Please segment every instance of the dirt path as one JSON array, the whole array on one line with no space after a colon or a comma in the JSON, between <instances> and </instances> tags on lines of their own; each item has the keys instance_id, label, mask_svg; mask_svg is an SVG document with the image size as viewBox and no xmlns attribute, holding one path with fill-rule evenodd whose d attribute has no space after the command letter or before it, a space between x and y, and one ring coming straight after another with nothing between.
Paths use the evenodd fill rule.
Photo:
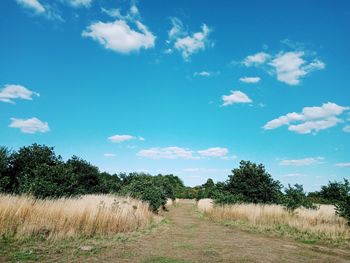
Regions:
<instances>
[{"instance_id":1,"label":"dirt path","mask_svg":"<svg viewBox=\"0 0 350 263\"><path fill-rule=\"evenodd\" d=\"M176 262L350 262L350 253L344 250L328 248L316 245L309 245L273 237L268 237L258 234L245 232L238 229L226 227L209 221L199 217L194 204L189 202L185 202L176 207L173 207L166 217L170 222L158 228L152 233L142 236L131 242L127 242L120 247L104 253L102 261L119 262L161 262L165 263Z\"/></svg>"}]
</instances>

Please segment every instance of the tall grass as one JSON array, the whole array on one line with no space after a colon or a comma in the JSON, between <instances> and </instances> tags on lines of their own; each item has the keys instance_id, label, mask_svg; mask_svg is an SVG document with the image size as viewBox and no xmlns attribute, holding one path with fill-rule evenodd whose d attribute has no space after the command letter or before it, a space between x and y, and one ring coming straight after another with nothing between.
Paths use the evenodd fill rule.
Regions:
<instances>
[{"instance_id":1,"label":"tall grass","mask_svg":"<svg viewBox=\"0 0 350 263\"><path fill-rule=\"evenodd\" d=\"M333 206L329 205L322 205L316 210L312 210L303 208L297 209L294 213L290 213L281 206L277 205L244 204L217 206L212 204L211 200L200 200L198 203L198 209L203 212L206 216L215 221L236 221L236 223L243 223L260 229L281 231L285 230L287 232L296 232L300 234L309 234L319 238L333 240L346 240L350 239L350 229L347 224L346 220L336 215Z\"/></svg>"},{"instance_id":2,"label":"tall grass","mask_svg":"<svg viewBox=\"0 0 350 263\"><path fill-rule=\"evenodd\" d=\"M131 231L147 226L155 220L155 215L149 209L148 204L137 200L126 197L121 197L110 195L86 195L79 198L65 198L53 200L40 200L24 196L0 195L0 235L6 235L18 237L32 236L42 236L49 239L56 239L65 237L80 236L91 236L97 234L110 234Z\"/></svg>"}]
</instances>

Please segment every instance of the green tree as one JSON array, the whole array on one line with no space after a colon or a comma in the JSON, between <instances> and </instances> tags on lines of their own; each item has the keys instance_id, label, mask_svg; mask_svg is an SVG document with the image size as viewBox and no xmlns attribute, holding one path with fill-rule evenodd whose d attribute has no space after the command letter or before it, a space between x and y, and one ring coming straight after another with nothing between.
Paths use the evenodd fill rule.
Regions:
<instances>
[{"instance_id":1,"label":"green tree","mask_svg":"<svg viewBox=\"0 0 350 263\"><path fill-rule=\"evenodd\" d=\"M327 202L333 204L337 204L338 202L342 202L347 195L350 190L349 180L345 179L344 178L344 182L338 182L334 181L334 182L329 181L328 185L324 186L322 186L319 195L322 199L327 200Z\"/></svg>"},{"instance_id":2,"label":"green tree","mask_svg":"<svg viewBox=\"0 0 350 263\"><path fill-rule=\"evenodd\" d=\"M72 170L76 177L76 181L78 182L78 192L81 194L88 194L97 193L101 192L101 188L100 190L101 184L100 175L99 171L97 167L82 159L76 156L71 157L67 162L67 166Z\"/></svg>"},{"instance_id":3,"label":"green tree","mask_svg":"<svg viewBox=\"0 0 350 263\"><path fill-rule=\"evenodd\" d=\"M0 147L0 192L7 192L11 191L11 179L9 171L10 155L10 151L5 147Z\"/></svg>"},{"instance_id":4,"label":"green tree","mask_svg":"<svg viewBox=\"0 0 350 263\"><path fill-rule=\"evenodd\" d=\"M18 150L18 152L13 153L10 159L10 163L9 172L11 177L12 191L18 193L25 193L28 191L28 187L38 174L34 172L37 168L43 165L50 166L55 166L62 163L61 157L56 155L53 147L48 147L44 145L32 144L33 145L23 147Z\"/></svg>"},{"instance_id":5,"label":"green tree","mask_svg":"<svg viewBox=\"0 0 350 263\"><path fill-rule=\"evenodd\" d=\"M78 182L75 175L71 169L66 165L62 162L54 166L50 166L46 164L41 164L36 167L33 171L33 179L25 181L25 185L22 185L23 192L30 194L38 198L51 198L68 197L73 196L78 194L77 190L78 188Z\"/></svg>"},{"instance_id":6,"label":"green tree","mask_svg":"<svg viewBox=\"0 0 350 263\"><path fill-rule=\"evenodd\" d=\"M294 187L288 185L288 188L285 189L285 194L284 198L283 203L286 209L291 212L300 207L310 208L314 209L316 208L310 200L306 195L303 189L303 186L295 183Z\"/></svg>"},{"instance_id":7,"label":"green tree","mask_svg":"<svg viewBox=\"0 0 350 263\"><path fill-rule=\"evenodd\" d=\"M225 186L225 190L232 194L242 196L246 202L261 203L279 203L281 195L281 190L282 186L279 181L273 180L270 174L266 172L265 167L261 164L258 165L249 161L242 160L240 163L240 167L232 170L232 175L229 175L229 179L227 181Z\"/></svg>"}]
</instances>

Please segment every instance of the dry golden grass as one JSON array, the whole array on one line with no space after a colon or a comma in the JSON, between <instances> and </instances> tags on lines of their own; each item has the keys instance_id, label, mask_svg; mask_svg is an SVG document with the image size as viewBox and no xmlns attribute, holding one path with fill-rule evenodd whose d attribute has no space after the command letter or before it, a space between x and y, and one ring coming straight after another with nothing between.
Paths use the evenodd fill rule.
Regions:
<instances>
[{"instance_id":1,"label":"dry golden grass","mask_svg":"<svg viewBox=\"0 0 350 263\"><path fill-rule=\"evenodd\" d=\"M142 202L128 197L121 197L110 195L86 195L79 198L65 198L53 200L40 200L24 196L0 195L0 235L13 235L17 237L34 236L40 235L50 239L56 239L64 237L81 236L91 236L97 234L111 234L130 231L147 226L155 220L157 220L155 215L149 211L148 204Z\"/></svg>"},{"instance_id":2,"label":"dry golden grass","mask_svg":"<svg viewBox=\"0 0 350 263\"><path fill-rule=\"evenodd\" d=\"M212 204L211 200L200 200L198 203L198 209L211 219L215 221L230 221L230 220L242 222L263 229L270 229L275 227L286 226L301 232L309 233L324 237L324 238L337 240L338 239L346 240L350 238L350 229L346 222L346 220L336 215L333 206L329 205L321 205L318 210L313 210L302 208L298 209L293 213L288 212L279 205L242 204L233 205L217 206Z\"/></svg>"}]
</instances>

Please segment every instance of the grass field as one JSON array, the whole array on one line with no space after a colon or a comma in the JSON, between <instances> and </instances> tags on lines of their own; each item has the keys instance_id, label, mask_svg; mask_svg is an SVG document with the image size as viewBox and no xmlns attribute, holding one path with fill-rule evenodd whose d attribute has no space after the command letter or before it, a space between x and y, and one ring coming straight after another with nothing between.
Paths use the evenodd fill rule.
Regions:
<instances>
[{"instance_id":1,"label":"grass field","mask_svg":"<svg viewBox=\"0 0 350 263\"><path fill-rule=\"evenodd\" d=\"M199 210L207 217L214 221L219 221L229 225L234 225L255 230L281 234L281 235L292 236L304 240L337 243L349 243L350 237L350 228L347 224L345 219L338 216L335 213L334 207L330 205L322 205L316 210L301 208L292 213L287 212L281 205L242 204L218 206L213 204L211 199L204 199L199 201L197 205Z\"/></svg>"},{"instance_id":2,"label":"grass field","mask_svg":"<svg viewBox=\"0 0 350 263\"><path fill-rule=\"evenodd\" d=\"M106 235L132 231L149 226L153 222L158 220L157 216L150 211L148 204L135 199L110 195L88 195L78 198L65 198L53 200L39 200L24 196L0 195L0 235L21 238L32 236L39 236L48 239L57 239L70 237L83 236Z\"/></svg>"},{"instance_id":3,"label":"grass field","mask_svg":"<svg viewBox=\"0 0 350 263\"><path fill-rule=\"evenodd\" d=\"M87 236L77 234L71 237L59 238L43 238L38 235L29 235L13 237L2 235L0 239L0 262L102 262L169 263L190 262L194 263L233 262L330 262L350 262L350 253L348 249L326 245L314 244L306 244L286 238L248 231L242 231L240 227L228 227L219 223L215 223L200 215L195 200L178 200L174 203L168 202L168 211L162 213L163 220L158 224L143 225L136 231L111 234L99 234ZM81 199L86 201L90 198L99 202L101 197L109 200L110 196L103 196L93 197L89 196ZM125 205L129 207L135 200L120 198L120 202L126 201ZM107 207L114 203L112 199L110 204L101 205ZM158 218L152 215L154 221ZM125 225L131 223L124 221ZM210 204L210 200L205 201Z\"/></svg>"}]
</instances>

